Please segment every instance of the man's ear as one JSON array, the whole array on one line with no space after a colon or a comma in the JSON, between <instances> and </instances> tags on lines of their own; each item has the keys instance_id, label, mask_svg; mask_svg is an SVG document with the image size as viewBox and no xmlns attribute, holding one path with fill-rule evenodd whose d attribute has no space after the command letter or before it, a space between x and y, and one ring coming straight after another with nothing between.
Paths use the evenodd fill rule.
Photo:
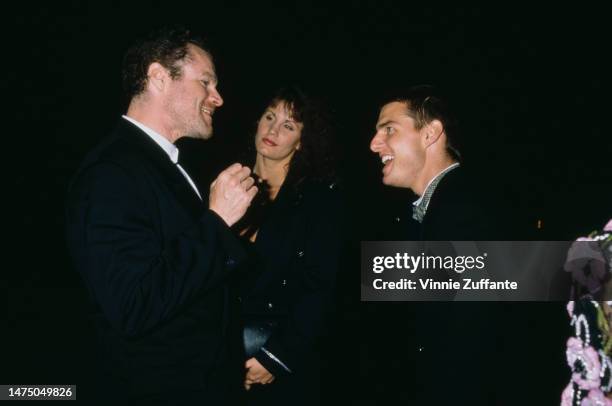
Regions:
<instances>
[{"instance_id":1,"label":"man's ear","mask_svg":"<svg viewBox=\"0 0 612 406\"><path fill-rule=\"evenodd\" d=\"M424 131L424 143L427 148L432 145L438 141L440 137L444 132L444 128L442 123L439 120L435 119L425 126Z\"/></svg>"},{"instance_id":2,"label":"man's ear","mask_svg":"<svg viewBox=\"0 0 612 406\"><path fill-rule=\"evenodd\" d=\"M167 82L170 78L166 69L162 65L157 62L152 62L149 66L147 73L147 79L148 83L152 88L158 92L162 92L167 84Z\"/></svg>"}]
</instances>

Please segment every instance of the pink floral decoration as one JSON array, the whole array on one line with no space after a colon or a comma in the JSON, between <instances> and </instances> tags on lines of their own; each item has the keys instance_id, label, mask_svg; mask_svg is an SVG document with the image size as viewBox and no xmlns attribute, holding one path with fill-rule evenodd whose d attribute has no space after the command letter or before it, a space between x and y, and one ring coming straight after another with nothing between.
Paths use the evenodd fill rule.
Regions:
<instances>
[{"instance_id":1,"label":"pink floral decoration","mask_svg":"<svg viewBox=\"0 0 612 406\"><path fill-rule=\"evenodd\" d=\"M581 339L574 337L570 337L567 343L567 349L566 353L568 365L573 369L572 381L576 383L580 388L585 390L598 389L601 383L600 376L601 365L599 360L599 356L596 350L590 346L585 347ZM577 362L582 364L582 371L576 371L575 365Z\"/></svg>"},{"instance_id":2,"label":"pink floral decoration","mask_svg":"<svg viewBox=\"0 0 612 406\"><path fill-rule=\"evenodd\" d=\"M574 393L573 388L573 384L570 382L567 386L562 393L561 402L561 406L572 406L573 395Z\"/></svg>"},{"instance_id":3,"label":"pink floral decoration","mask_svg":"<svg viewBox=\"0 0 612 406\"><path fill-rule=\"evenodd\" d=\"M580 406L612 406L612 400L607 399L602 391L598 389L594 389L589 391L588 396L583 399Z\"/></svg>"}]
</instances>

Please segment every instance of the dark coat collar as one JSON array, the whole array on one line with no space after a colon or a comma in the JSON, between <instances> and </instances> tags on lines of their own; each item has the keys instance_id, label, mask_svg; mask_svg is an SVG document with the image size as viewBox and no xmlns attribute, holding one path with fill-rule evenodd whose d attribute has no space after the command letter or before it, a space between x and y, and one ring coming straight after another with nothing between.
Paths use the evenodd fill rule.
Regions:
<instances>
[{"instance_id":1,"label":"dark coat collar","mask_svg":"<svg viewBox=\"0 0 612 406\"><path fill-rule=\"evenodd\" d=\"M195 216L201 215L206 208L207 196L201 190L202 200L200 200L190 184L180 171L178 167L172 162L167 154L158 144L139 128L132 123L122 118L117 125L115 130L115 134L123 139L136 150L161 173L164 180L175 194L180 203L191 213Z\"/></svg>"}]
</instances>

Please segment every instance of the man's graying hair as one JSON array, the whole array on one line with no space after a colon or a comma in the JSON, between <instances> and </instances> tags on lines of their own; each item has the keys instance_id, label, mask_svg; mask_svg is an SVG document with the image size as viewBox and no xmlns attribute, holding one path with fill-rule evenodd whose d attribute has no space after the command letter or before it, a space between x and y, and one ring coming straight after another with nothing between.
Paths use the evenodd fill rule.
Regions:
<instances>
[{"instance_id":1,"label":"man's graying hair","mask_svg":"<svg viewBox=\"0 0 612 406\"><path fill-rule=\"evenodd\" d=\"M122 74L123 89L128 100L140 95L145 89L148 76L147 72L150 65L156 61L168 70L172 79L179 79L182 74L181 62L189 58L187 44L192 44L201 48L207 52L202 38L193 35L188 29L181 27L166 27L152 32L147 36L136 41L128 50L124 56Z\"/></svg>"},{"instance_id":2,"label":"man's graying hair","mask_svg":"<svg viewBox=\"0 0 612 406\"><path fill-rule=\"evenodd\" d=\"M461 154L452 141L457 141L457 123L449 108L446 100L438 92L433 86L427 85L420 85L411 88L403 95L392 100L392 101L404 103L407 109L407 113L415 122L415 127L418 131L434 120L438 120L442 123L446 136L446 148L447 152L455 161L461 161Z\"/></svg>"}]
</instances>

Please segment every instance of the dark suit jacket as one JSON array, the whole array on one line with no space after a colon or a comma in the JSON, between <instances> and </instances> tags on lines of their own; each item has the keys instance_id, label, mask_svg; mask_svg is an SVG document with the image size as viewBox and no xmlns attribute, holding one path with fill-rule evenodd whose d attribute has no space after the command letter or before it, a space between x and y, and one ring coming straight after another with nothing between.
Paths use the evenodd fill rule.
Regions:
<instances>
[{"instance_id":1,"label":"dark suit jacket","mask_svg":"<svg viewBox=\"0 0 612 406\"><path fill-rule=\"evenodd\" d=\"M503 341L499 340L498 320L502 317L497 303L463 302L442 301L433 302L370 303L366 309L370 329L377 333L368 339L379 344L376 350L365 344L365 357L369 359L370 367L365 371L366 380L379 382L381 390L376 396L392 403L400 402L438 405L455 404L490 405L497 404L498 394L505 389L500 373L504 367L503 363L496 363L504 349ZM402 240L420 241L467 241L494 240L493 229L494 219L489 216L477 185L460 166L446 174L441 180L431 198L423 222L419 223L412 219L412 205L405 201L403 219L395 225L403 228L403 234L394 234ZM452 245L436 244L435 255L456 255ZM432 247L424 244L425 251Z\"/></svg>"},{"instance_id":2,"label":"dark suit jacket","mask_svg":"<svg viewBox=\"0 0 612 406\"><path fill-rule=\"evenodd\" d=\"M111 382L106 390L120 398L131 397L135 399L146 397L150 403L171 398L180 400L182 396L189 401L223 398L227 383L226 343L227 307L226 278L245 255L242 247L221 218L207 208L163 150L136 126L122 119L110 137L88 155L75 177L69 190L67 205L67 234L68 244L75 266L85 282L91 298L91 312L99 338L102 374Z\"/></svg>"},{"instance_id":3,"label":"dark suit jacket","mask_svg":"<svg viewBox=\"0 0 612 406\"><path fill-rule=\"evenodd\" d=\"M371 404L484 405L555 404L566 381L554 381L558 374L551 372L551 365L563 366L563 337L558 335L559 326L566 322L563 303L475 302L448 302L373 302L361 304L362 323L361 340L362 381L361 404ZM434 193L422 225L412 219L411 196L403 196L402 208L392 211L385 228L394 230L380 239L422 241L424 246L433 246L425 241L438 241L438 248L445 241L522 240L525 233L508 222L518 220L509 202L500 201L495 190L499 185L481 185L477 176L471 175L466 168L460 167L450 172L442 179ZM449 243L449 255L454 248ZM559 389L547 391L543 387Z\"/></svg>"},{"instance_id":4,"label":"dark suit jacket","mask_svg":"<svg viewBox=\"0 0 612 406\"><path fill-rule=\"evenodd\" d=\"M278 379L274 383L263 388L258 386L253 389L258 400L267 404L317 404L317 388L321 373L317 362L320 339L329 327L327 323L339 262L341 240L340 235L341 203L338 190L332 185L305 180L296 185L287 180L269 209L252 246L252 257L250 263L246 264L241 282L240 305L245 320L270 320L278 323L278 327L264 345L265 349L279 359L292 373L288 371L262 351L254 356Z\"/></svg>"},{"instance_id":5,"label":"dark suit jacket","mask_svg":"<svg viewBox=\"0 0 612 406\"><path fill-rule=\"evenodd\" d=\"M498 218L490 216L488 212L488 205L494 204L488 200L489 196L482 190L482 185L478 185L476 179L470 177L461 166L450 171L441 179L432 196L423 221L420 225L410 217L414 227L419 230L419 240L426 241L465 241L494 240L495 222L499 222Z\"/></svg>"}]
</instances>

